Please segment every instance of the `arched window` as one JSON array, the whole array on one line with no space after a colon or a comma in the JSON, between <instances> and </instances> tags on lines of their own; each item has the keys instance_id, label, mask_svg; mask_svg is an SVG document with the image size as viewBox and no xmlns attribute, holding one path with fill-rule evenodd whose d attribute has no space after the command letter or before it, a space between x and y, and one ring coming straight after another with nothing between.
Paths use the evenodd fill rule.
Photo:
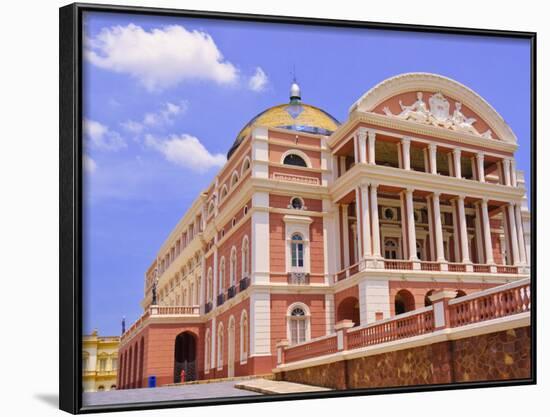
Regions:
<instances>
[{"instance_id":1,"label":"arched window","mask_svg":"<svg viewBox=\"0 0 550 417\"><path fill-rule=\"evenodd\" d=\"M194 285L193 281L192 283L191 281L189 294L190 298L190 305L195 305L196 303L195 296Z\"/></svg>"},{"instance_id":2,"label":"arched window","mask_svg":"<svg viewBox=\"0 0 550 417\"><path fill-rule=\"evenodd\" d=\"M250 169L250 159L247 157L246 157L242 165L241 170L241 176Z\"/></svg>"},{"instance_id":3,"label":"arched window","mask_svg":"<svg viewBox=\"0 0 550 417\"><path fill-rule=\"evenodd\" d=\"M105 389L106 388L102 385L100 385L97 390L100 391L104 391Z\"/></svg>"},{"instance_id":4,"label":"arched window","mask_svg":"<svg viewBox=\"0 0 550 417\"><path fill-rule=\"evenodd\" d=\"M211 348L211 340L210 329L206 329L205 342L205 372L208 373L210 368Z\"/></svg>"},{"instance_id":5,"label":"arched window","mask_svg":"<svg viewBox=\"0 0 550 417\"><path fill-rule=\"evenodd\" d=\"M224 292L224 288L225 268L225 258L222 257L221 262L220 260L219 278L218 293L221 294Z\"/></svg>"},{"instance_id":6,"label":"arched window","mask_svg":"<svg viewBox=\"0 0 550 417\"><path fill-rule=\"evenodd\" d=\"M246 310L243 310L241 315L240 330L240 362L246 362L248 357L248 343L249 338L248 333L248 322Z\"/></svg>"},{"instance_id":7,"label":"arched window","mask_svg":"<svg viewBox=\"0 0 550 417\"><path fill-rule=\"evenodd\" d=\"M226 185L224 185L221 192L221 200L222 200L226 197L228 193L228 189Z\"/></svg>"},{"instance_id":8,"label":"arched window","mask_svg":"<svg viewBox=\"0 0 550 417\"><path fill-rule=\"evenodd\" d=\"M237 259L237 251L236 247L231 248L230 265L230 286L234 286L236 282Z\"/></svg>"},{"instance_id":9,"label":"arched window","mask_svg":"<svg viewBox=\"0 0 550 417\"><path fill-rule=\"evenodd\" d=\"M242 246L242 264L241 268L242 274L242 278L247 277L248 277L249 273L248 269L249 263L249 241L247 236L246 235L243 239Z\"/></svg>"},{"instance_id":10,"label":"arched window","mask_svg":"<svg viewBox=\"0 0 550 417\"><path fill-rule=\"evenodd\" d=\"M221 322L218 328L218 333L217 354L217 369L220 370L223 368L223 359L224 345L223 347L224 341L224 332L223 325Z\"/></svg>"},{"instance_id":11,"label":"arched window","mask_svg":"<svg viewBox=\"0 0 550 417\"><path fill-rule=\"evenodd\" d=\"M232 176L231 179L230 185L232 189L237 183L238 183L239 179L238 173L235 171Z\"/></svg>"},{"instance_id":12,"label":"arched window","mask_svg":"<svg viewBox=\"0 0 550 417\"><path fill-rule=\"evenodd\" d=\"M302 234L296 233L292 235L291 250L291 266L297 268L302 268L304 265L304 244Z\"/></svg>"},{"instance_id":13,"label":"arched window","mask_svg":"<svg viewBox=\"0 0 550 417\"><path fill-rule=\"evenodd\" d=\"M303 305L297 305L291 308L290 313L288 317L288 323L289 339L291 344L295 344L303 342L309 339L309 314L306 307Z\"/></svg>"},{"instance_id":14,"label":"arched window","mask_svg":"<svg viewBox=\"0 0 550 417\"><path fill-rule=\"evenodd\" d=\"M209 268L207 275L207 280L206 297L208 301L212 301L213 289L213 273L212 268Z\"/></svg>"},{"instance_id":15,"label":"arched window","mask_svg":"<svg viewBox=\"0 0 550 417\"><path fill-rule=\"evenodd\" d=\"M300 156L296 154L292 153L293 154L289 154L284 158L283 163L285 165L290 165L294 166L307 167L307 164L305 160Z\"/></svg>"},{"instance_id":16,"label":"arched window","mask_svg":"<svg viewBox=\"0 0 550 417\"><path fill-rule=\"evenodd\" d=\"M110 390L116 390L116 388L117 388L115 384L113 384L112 386L111 384Z\"/></svg>"},{"instance_id":17,"label":"arched window","mask_svg":"<svg viewBox=\"0 0 550 417\"><path fill-rule=\"evenodd\" d=\"M398 257L398 245L396 239L385 239L384 242L384 255L385 259L397 259Z\"/></svg>"}]
</instances>

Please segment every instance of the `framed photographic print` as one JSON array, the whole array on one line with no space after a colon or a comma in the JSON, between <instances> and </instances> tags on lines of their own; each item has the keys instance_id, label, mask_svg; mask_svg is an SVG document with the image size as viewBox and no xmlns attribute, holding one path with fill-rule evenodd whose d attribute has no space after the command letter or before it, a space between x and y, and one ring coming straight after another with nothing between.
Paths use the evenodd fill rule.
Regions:
<instances>
[{"instance_id":1,"label":"framed photographic print","mask_svg":"<svg viewBox=\"0 0 550 417\"><path fill-rule=\"evenodd\" d=\"M535 212L535 34L517 32L114 6L74 4L60 8L60 408L73 413L265 401L526 384L535 384L536 217Z\"/></svg>"}]
</instances>

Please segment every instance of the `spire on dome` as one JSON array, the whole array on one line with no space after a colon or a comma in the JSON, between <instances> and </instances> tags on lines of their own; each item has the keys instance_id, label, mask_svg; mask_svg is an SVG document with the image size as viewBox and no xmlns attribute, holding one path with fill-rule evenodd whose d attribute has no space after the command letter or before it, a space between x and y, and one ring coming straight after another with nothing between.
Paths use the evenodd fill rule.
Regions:
<instances>
[{"instance_id":1,"label":"spire on dome","mask_svg":"<svg viewBox=\"0 0 550 417\"><path fill-rule=\"evenodd\" d=\"M290 88L290 102L293 103L299 103L301 100L301 94L300 87L297 83L295 73L293 75L293 81Z\"/></svg>"}]
</instances>

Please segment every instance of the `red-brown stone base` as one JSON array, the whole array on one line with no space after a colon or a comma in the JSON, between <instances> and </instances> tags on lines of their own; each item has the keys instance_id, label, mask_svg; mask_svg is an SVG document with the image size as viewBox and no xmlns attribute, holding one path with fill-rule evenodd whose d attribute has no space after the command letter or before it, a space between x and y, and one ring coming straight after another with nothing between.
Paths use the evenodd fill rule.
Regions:
<instances>
[{"instance_id":1,"label":"red-brown stone base","mask_svg":"<svg viewBox=\"0 0 550 417\"><path fill-rule=\"evenodd\" d=\"M276 379L337 389L373 388L475 381L492 381L516 379L526 379L531 377L531 349L530 326L452 341L447 341L419 347L337 362L329 364L278 373Z\"/></svg>"}]
</instances>

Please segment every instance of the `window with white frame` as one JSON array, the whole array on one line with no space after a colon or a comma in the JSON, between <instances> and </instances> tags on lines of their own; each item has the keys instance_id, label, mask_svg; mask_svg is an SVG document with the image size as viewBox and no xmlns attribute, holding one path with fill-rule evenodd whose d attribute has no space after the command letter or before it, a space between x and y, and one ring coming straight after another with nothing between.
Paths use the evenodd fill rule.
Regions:
<instances>
[{"instance_id":1,"label":"window with white frame","mask_svg":"<svg viewBox=\"0 0 550 417\"><path fill-rule=\"evenodd\" d=\"M207 329L205 339L205 372L208 373L210 368L211 347L211 342L210 329Z\"/></svg>"},{"instance_id":2,"label":"window with white frame","mask_svg":"<svg viewBox=\"0 0 550 417\"><path fill-rule=\"evenodd\" d=\"M248 323L247 314L244 309L241 315L240 332L240 358L241 362L246 362L248 357L248 345L249 341L248 328Z\"/></svg>"},{"instance_id":3,"label":"window with white frame","mask_svg":"<svg viewBox=\"0 0 550 417\"><path fill-rule=\"evenodd\" d=\"M220 324L218 328L218 333L217 354L217 369L220 370L223 368L223 352L224 346L223 348L224 339L223 332L224 334L223 326L220 322Z\"/></svg>"},{"instance_id":4,"label":"window with white frame","mask_svg":"<svg viewBox=\"0 0 550 417\"><path fill-rule=\"evenodd\" d=\"M249 241L247 236L246 235L243 239L242 246L242 264L241 268L242 272L242 277L248 277L249 257Z\"/></svg>"},{"instance_id":5,"label":"window with white frame","mask_svg":"<svg viewBox=\"0 0 550 417\"><path fill-rule=\"evenodd\" d=\"M289 334L288 336L291 344L295 344L304 342L309 339L309 314L306 307L303 305L297 305L292 307L288 316L288 330Z\"/></svg>"},{"instance_id":6,"label":"window with white frame","mask_svg":"<svg viewBox=\"0 0 550 417\"><path fill-rule=\"evenodd\" d=\"M212 301L213 289L213 273L212 268L209 268L207 275L207 280L206 297L208 301Z\"/></svg>"},{"instance_id":7,"label":"window with white frame","mask_svg":"<svg viewBox=\"0 0 550 417\"><path fill-rule=\"evenodd\" d=\"M303 237L300 233L296 233L292 235L291 242L291 267L299 269L304 267L304 242Z\"/></svg>"},{"instance_id":8,"label":"window with white frame","mask_svg":"<svg viewBox=\"0 0 550 417\"><path fill-rule=\"evenodd\" d=\"M225 267L225 258L222 257L220 264L218 292L219 294L223 293L224 290L223 285L224 287Z\"/></svg>"},{"instance_id":9,"label":"window with white frame","mask_svg":"<svg viewBox=\"0 0 550 417\"><path fill-rule=\"evenodd\" d=\"M236 278L237 260L237 251L236 247L233 247L231 251L230 262L230 286L234 286L236 282Z\"/></svg>"}]
</instances>

